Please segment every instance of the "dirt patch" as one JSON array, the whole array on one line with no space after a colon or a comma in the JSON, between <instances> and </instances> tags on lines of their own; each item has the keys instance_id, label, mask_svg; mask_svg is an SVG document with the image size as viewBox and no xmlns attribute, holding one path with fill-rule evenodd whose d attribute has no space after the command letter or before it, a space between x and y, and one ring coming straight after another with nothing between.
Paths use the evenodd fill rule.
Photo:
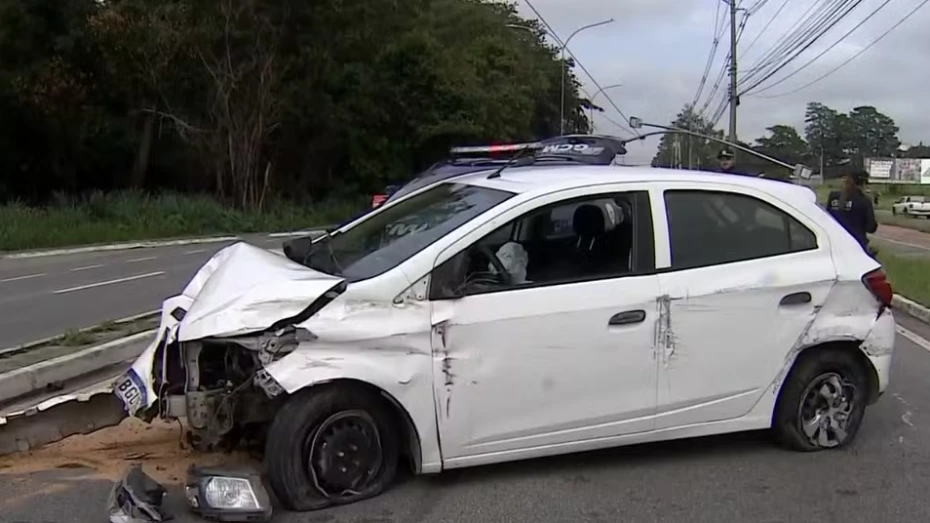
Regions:
<instances>
[{"instance_id":1,"label":"dirt patch","mask_svg":"<svg viewBox=\"0 0 930 523\"><path fill-rule=\"evenodd\" d=\"M119 425L85 435L72 437L34 451L0 458L0 474L23 474L53 469L85 467L94 471L89 477L117 480L131 464L140 463L147 474L162 484L178 484L184 482L189 465L260 465L246 453L204 453L188 449L184 443L180 424L158 421L148 424L135 418L128 418Z\"/></svg>"}]
</instances>

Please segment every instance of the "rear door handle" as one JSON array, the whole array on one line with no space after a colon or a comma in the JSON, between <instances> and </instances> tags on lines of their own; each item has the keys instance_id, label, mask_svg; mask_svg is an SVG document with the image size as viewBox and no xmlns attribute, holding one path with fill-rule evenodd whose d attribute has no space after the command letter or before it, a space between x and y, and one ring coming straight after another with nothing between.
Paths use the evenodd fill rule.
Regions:
<instances>
[{"instance_id":1,"label":"rear door handle","mask_svg":"<svg viewBox=\"0 0 930 523\"><path fill-rule=\"evenodd\" d=\"M804 304L812 302L812 295L808 292L799 292L784 296L780 302L780 306L787 306Z\"/></svg>"},{"instance_id":2,"label":"rear door handle","mask_svg":"<svg viewBox=\"0 0 930 523\"><path fill-rule=\"evenodd\" d=\"M645 320L646 314L644 310L635 310L631 311L628 311L616 314L609 319L608 326L616 326L634 324L643 322Z\"/></svg>"}]
</instances>

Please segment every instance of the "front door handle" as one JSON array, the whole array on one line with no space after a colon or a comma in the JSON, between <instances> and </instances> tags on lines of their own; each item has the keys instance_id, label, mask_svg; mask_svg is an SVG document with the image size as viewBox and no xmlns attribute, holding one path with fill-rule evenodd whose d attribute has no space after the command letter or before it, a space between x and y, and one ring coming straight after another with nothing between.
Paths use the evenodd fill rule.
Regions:
<instances>
[{"instance_id":1,"label":"front door handle","mask_svg":"<svg viewBox=\"0 0 930 523\"><path fill-rule=\"evenodd\" d=\"M609 319L608 326L616 326L634 324L643 322L645 320L646 314L644 310L635 310L631 311L628 311L616 314Z\"/></svg>"},{"instance_id":2,"label":"front door handle","mask_svg":"<svg viewBox=\"0 0 930 523\"><path fill-rule=\"evenodd\" d=\"M784 306L799 305L809 303L812 301L812 295L808 292L799 292L784 296L780 302L780 306Z\"/></svg>"}]
</instances>

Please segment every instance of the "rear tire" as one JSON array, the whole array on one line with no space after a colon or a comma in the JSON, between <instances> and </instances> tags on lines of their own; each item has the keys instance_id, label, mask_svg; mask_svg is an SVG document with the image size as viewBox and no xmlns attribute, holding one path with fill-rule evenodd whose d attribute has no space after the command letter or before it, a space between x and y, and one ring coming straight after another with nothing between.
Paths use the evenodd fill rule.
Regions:
<instances>
[{"instance_id":1,"label":"rear tire","mask_svg":"<svg viewBox=\"0 0 930 523\"><path fill-rule=\"evenodd\" d=\"M388 404L384 399L359 387L337 385L303 391L293 396L276 415L268 431L265 454L265 462L270 486L285 508L295 511L310 511L332 506L352 503L380 495L393 481L397 470L399 450L398 433Z\"/></svg>"},{"instance_id":2,"label":"rear tire","mask_svg":"<svg viewBox=\"0 0 930 523\"><path fill-rule=\"evenodd\" d=\"M773 421L773 429L779 442L790 449L803 452L810 452L844 447L855 439L864 417L868 394L866 371L851 351L831 348L816 350L806 355L802 354L788 375L781 391Z\"/></svg>"}]
</instances>

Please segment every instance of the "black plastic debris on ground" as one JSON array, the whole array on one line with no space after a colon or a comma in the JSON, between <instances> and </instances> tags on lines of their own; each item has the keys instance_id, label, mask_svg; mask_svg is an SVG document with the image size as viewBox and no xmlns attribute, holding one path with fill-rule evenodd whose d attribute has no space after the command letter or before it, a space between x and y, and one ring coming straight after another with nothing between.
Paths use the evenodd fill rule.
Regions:
<instances>
[{"instance_id":1,"label":"black plastic debris on ground","mask_svg":"<svg viewBox=\"0 0 930 523\"><path fill-rule=\"evenodd\" d=\"M111 523L144 523L170 521L173 517L162 510L161 506L166 493L166 489L143 472L140 465L133 465L127 471L114 485L108 501L108 515Z\"/></svg>"}]
</instances>

